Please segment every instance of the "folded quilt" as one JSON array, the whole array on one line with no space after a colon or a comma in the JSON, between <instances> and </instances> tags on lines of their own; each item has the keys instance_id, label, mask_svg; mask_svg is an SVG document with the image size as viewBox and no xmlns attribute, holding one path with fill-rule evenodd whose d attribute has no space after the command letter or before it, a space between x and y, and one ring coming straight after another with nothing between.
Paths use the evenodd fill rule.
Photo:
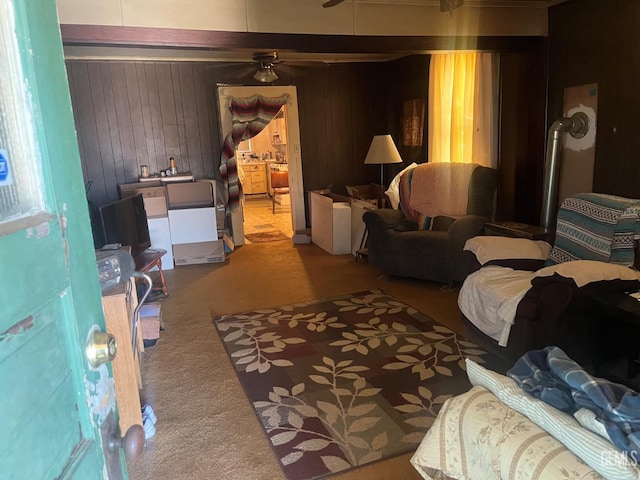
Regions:
<instances>
[{"instance_id":1,"label":"folded quilt","mask_svg":"<svg viewBox=\"0 0 640 480\"><path fill-rule=\"evenodd\" d=\"M522 356L507 373L524 391L564 412L572 414L582 408L587 408L595 413L604 426L612 442L622 450L637 457L640 450L640 394L625 386L600 378L592 377L579 365L568 357L563 350L557 347L548 347L543 350L533 350Z\"/></svg>"},{"instance_id":2,"label":"folded quilt","mask_svg":"<svg viewBox=\"0 0 640 480\"><path fill-rule=\"evenodd\" d=\"M428 217L433 217L437 215L452 216L459 216L467 214L468 192L471 175L478 166L477 164L457 163L435 163L422 164L414 169L411 184L411 190L410 207Z\"/></svg>"}]
</instances>

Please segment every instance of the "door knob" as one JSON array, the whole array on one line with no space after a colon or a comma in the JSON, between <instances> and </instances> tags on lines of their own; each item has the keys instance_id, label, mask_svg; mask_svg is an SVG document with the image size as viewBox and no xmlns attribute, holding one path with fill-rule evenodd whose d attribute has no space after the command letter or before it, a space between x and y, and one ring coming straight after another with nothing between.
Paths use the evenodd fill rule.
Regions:
<instances>
[{"instance_id":1,"label":"door knob","mask_svg":"<svg viewBox=\"0 0 640 480\"><path fill-rule=\"evenodd\" d=\"M90 365L94 368L111 361L115 358L117 350L117 345L115 337L111 334L107 332L102 332L96 327L94 327L89 334L89 335L86 347L86 355Z\"/></svg>"},{"instance_id":2,"label":"door knob","mask_svg":"<svg viewBox=\"0 0 640 480\"><path fill-rule=\"evenodd\" d=\"M126 459L133 460L139 457L143 451L145 443L145 435L144 428L140 425L134 423L127 431L124 437L120 437L115 435L109 439L108 447L111 451L115 451L120 448L124 448Z\"/></svg>"}]
</instances>

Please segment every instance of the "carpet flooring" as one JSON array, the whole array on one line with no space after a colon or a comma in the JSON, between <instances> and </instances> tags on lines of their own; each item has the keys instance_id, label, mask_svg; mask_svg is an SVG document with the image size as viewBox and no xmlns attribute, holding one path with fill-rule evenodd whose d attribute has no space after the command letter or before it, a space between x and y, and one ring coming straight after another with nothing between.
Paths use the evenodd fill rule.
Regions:
<instances>
[{"instance_id":1,"label":"carpet flooring","mask_svg":"<svg viewBox=\"0 0 640 480\"><path fill-rule=\"evenodd\" d=\"M415 450L447 398L470 389L464 368L464 358L468 357L495 370L503 370L500 362L472 343L409 306L380 290L373 290L317 301L216 317L214 322L244 390L258 417L288 480L307 480L321 478Z\"/></svg>"}]
</instances>

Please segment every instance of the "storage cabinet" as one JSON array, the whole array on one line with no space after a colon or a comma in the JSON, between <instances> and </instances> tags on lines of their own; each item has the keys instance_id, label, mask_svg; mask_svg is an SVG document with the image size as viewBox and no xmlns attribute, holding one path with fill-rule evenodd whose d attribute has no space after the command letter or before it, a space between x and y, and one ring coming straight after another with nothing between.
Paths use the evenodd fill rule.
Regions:
<instances>
[{"instance_id":1,"label":"storage cabinet","mask_svg":"<svg viewBox=\"0 0 640 480\"><path fill-rule=\"evenodd\" d=\"M311 232L312 242L333 255L349 254L351 251L351 209L348 197L345 197L323 191L310 191Z\"/></svg>"},{"instance_id":2,"label":"storage cabinet","mask_svg":"<svg viewBox=\"0 0 640 480\"><path fill-rule=\"evenodd\" d=\"M208 207L206 208L198 208L174 210L169 210L169 227L171 235L171 241L173 245L193 243L214 241L218 240L218 232L216 220L216 207Z\"/></svg>"},{"instance_id":3,"label":"storage cabinet","mask_svg":"<svg viewBox=\"0 0 640 480\"><path fill-rule=\"evenodd\" d=\"M143 196L145 210L148 218L158 218L167 216L167 199L165 186L158 184L132 183L133 184L119 184L119 190L120 198L131 196L141 193Z\"/></svg>"},{"instance_id":4,"label":"storage cabinet","mask_svg":"<svg viewBox=\"0 0 640 480\"><path fill-rule=\"evenodd\" d=\"M166 251L167 253L163 256L161 261L163 270L174 269L174 261L172 251L172 242L169 224L169 220L167 216L163 217L155 218L148 218L148 226L151 243L153 249L161 249ZM155 267L153 270L157 270Z\"/></svg>"},{"instance_id":5,"label":"storage cabinet","mask_svg":"<svg viewBox=\"0 0 640 480\"><path fill-rule=\"evenodd\" d=\"M135 359L132 340L133 314L138 302L135 285L135 280L131 279L127 284L116 287L102 295L102 301L107 331L115 337L117 345L117 352L112 364L113 375L117 402L119 411L119 421L120 431L124 434L133 425L142 425L141 407L139 390L142 386L142 381L140 373L140 354L144 350L142 334L142 330L138 324Z\"/></svg>"},{"instance_id":6,"label":"storage cabinet","mask_svg":"<svg viewBox=\"0 0 640 480\"><path fill-rule=\"evenodd\" d=\"M217 240L217 230L224 229L225 215L224 208L220 211L214 207L216 186L215 181L206 179L201 180L169 183L165 185L159 182L144 182L118 185L121 197L142 193L148 221L148 225L151 242L151 248L167 250L167 254L162 259L163 270L168 270L174 267L173 244L190 243L184 239L194 232L198 242Z\"/></svg>"},{"instance_id":7,"label":"storage cabinet","mask_svg":"<svg viewBox=\"0 0 640 480\"><path fill-rule=\"evenodd\" d=\"M243 173L243 179L242 183L244 194L252 194L267 193L266 164L264 163L257 163L253 164L242 164L241 166Z\"/></svg>"}]
</instances>

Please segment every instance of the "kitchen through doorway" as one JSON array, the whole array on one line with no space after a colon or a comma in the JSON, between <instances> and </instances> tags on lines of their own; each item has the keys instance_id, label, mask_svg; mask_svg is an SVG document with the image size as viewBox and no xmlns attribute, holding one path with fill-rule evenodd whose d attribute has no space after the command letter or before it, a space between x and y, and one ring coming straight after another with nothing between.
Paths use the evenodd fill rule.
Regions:
<instances>
[{"instance_id":1,"label":"kitchen through doorway","mask_svg":"<svg viewBox=\"0 0 640 480\"><path fill-rule=\"evenodd\" d=\"M233 240L236 246L245 244L245 228L253 228L275 224L269 220L275 220L284 233L291 228L289 236L294 244L310 243L310 235L306 225L302 173L297 94L294 86L231 87L220 85L218 91L221 135L224 139L231 130L231 116L228 107L230 97L247 98L253 95L275 98L288 95L289 101L264 130L247 142L237 146L236 163L245 198L242 207L233 211L231 216ZM288 174L289 194L278 197L274 215L270 195L270 174L271 169L285 169ZM286 228L279 220L288 216L290 227ZM263 134L268 136L263 140L259 137ZM249 208L252 212L243 212ZM272 217L265 218L266 213ZM252 214L259 211L260 215Z\"/></svg>"},{"instance_id":2,"label":"kitchen through doorway","mask_svg":"<svg viewBox=\"0 0 640 480\"><path fill-rule=\"evenodd\" d=\"M292 237L291 196L288 192L288 162L289 154L287 137L286 106L285 104L267 126L256 136L239 144L236 150L236 158L238 162L238 175L243 187L244 197L243 206L245 243L257 243ZM286 188L274 188L272 180L278 175L281 183L285 179Z\"/></svg>"},{"instance_id":3,"label":"kitchen through doorway","mask_svg":"<svg viewBox=\"0 0 640 480\"><path fill-rule=\"evenodd\" d=\"M275 213L272 211L273 207L271 198L263 194L252 195L245 196L244 207L244 226L245 244L260 243L288 238L290 240L293 234L291 218L290 206L281 206L276 204L275 209Z\"/></svg>"}]
</instances>

